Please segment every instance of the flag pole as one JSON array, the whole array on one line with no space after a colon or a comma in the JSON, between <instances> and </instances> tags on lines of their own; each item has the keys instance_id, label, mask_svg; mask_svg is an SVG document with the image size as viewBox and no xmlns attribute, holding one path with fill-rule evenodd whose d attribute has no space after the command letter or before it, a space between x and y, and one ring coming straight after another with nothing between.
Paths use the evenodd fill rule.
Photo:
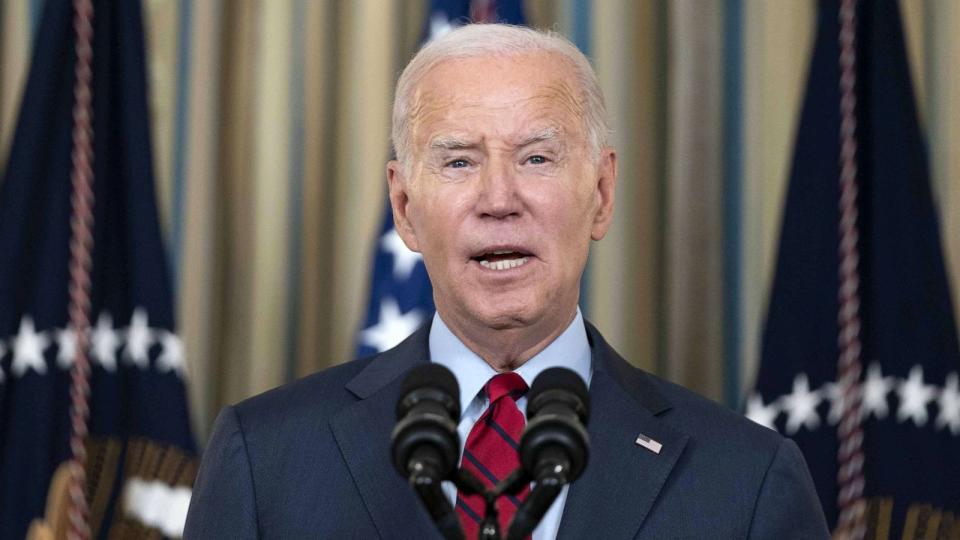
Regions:
<instances>
[{"instance_id":1,"label":"flag pole","mask_svg":"<svg viewBox=\"0 0 960 540\"><path fill-rule=\"evenodd\" d=\"M840 153L839 290L838 380L841 394L841 418L838 428L838 499L839 517L835 538L860 540L866 532L863 492L865 482L863 468L864 461L860 379L862 371L860 331L860 251L859 247L857 162L856 73L856 0L842 0L839 11L840 26L839 39L840 95Z\"/></svg>"},{"instance_id":2,"label":"flag pole","mask_svg":"<svg viewBox=\"0 0 960 540\"><path fill-rule=\"evenodd\" d=\"M69 274L69 321L76 340L75 357L71 371L70 406L71 435L70 440L71 457L68 519L69 523L68 539L87 540L91 534L88 522L88 506L86 498L86 476L84 467L86 458L85 440L88 432L90 377L90 366L87 353L89 337L90 298L94 216L93 165L92 87L93 27L94 8L91 0L73 0L76 62L75 72L71 166L72 195L71 200L71 228Z\"/></svg>"}]
</instances>

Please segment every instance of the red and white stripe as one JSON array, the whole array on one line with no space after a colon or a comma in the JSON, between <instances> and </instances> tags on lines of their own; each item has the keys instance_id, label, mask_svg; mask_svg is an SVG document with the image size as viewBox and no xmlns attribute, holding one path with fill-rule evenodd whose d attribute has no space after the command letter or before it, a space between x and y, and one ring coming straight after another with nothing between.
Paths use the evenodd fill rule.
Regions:
<instances>
[{"instance_id":1,"label":"red and white stripe","mask_svg":"<svg viewBox=\"0 0 960 540\"><path fill-rule=\"evenodd\" d=\"M862 369L860 331L860 295L859 252L857 160L856 75L856 0L842 0L839 13L840 25L839 41L840 49L840 141L841 149L839 245L839 337L838 380L842 397L842 411L838 429L839 448L838 455L838 501L839 516L836 534L838 538L862 539L866 533L863 495L864 483L863 463L864 459L861 408L862 393L860 384Z\"/></svg>"},{"instance_id":2,"label":"red and white stripe","mask_svg":"<svg viewBox=\"0 0 960 540\"><path fill-rule=\"evenodd\" d=\"M74 29L76 36L75 50L76 55L73 116L71 181L73 189L71 201L72 206L69 275L69 319L77 339L76 354L71 373L70 406L71 433L70 442L71 453L68 519L69 523L68 538L82 540L90 538L91 533L88 522L88 506L86 498L86 478L84 466L86 456L85 441L88 431L90 379L90 365L87 353L89 337L90 300L94 218L93 165L93 117L92 90L93 29L94 8L91 0L74 0Z\"/></svg>"}]
</instances>

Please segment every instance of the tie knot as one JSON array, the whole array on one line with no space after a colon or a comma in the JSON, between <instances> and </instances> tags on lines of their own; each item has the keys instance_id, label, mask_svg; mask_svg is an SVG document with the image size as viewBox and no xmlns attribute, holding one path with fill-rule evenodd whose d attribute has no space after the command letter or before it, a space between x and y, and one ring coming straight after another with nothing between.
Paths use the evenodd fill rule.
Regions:
<instances>
[{"instance_id":1,"label":"tie knot","mask_svg":"<svg viewBox=\"0 0 960 540\"><path fill-rule=\"evenodd\" d=\"M513 372L497 374L488 381L486 390L491 404L495 402L505 395L509 395L515 401L525 394L528 388L527 385L521 376Z\"/></svg>"}]
</instances>

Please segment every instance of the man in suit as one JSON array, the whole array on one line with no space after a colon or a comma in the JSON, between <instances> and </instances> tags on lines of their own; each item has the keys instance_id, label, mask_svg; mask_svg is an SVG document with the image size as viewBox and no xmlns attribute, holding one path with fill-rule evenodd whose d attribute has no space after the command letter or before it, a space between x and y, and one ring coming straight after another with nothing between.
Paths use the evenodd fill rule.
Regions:
<instances>
[{"instance_id":1,"label":"man in suit","mask_svg":"<svg viewBox=\"0 0 960 540\"><path fill-rule=\"evenodd\" d=\"M581 477L562 492L533 534L533 538L825 538L829 535L805 463L795 444L773 432L688 391L629 366L584 319L576 306L590 242L602 239L611 223L617 172L615 150L606 144L608 131L602 96L589 62L572 44L555 35L503 25L468 25L425 45L398 79L392 132L397 158L386 167L396 229L409 248L422 254L433 285L437 313L433 320L395 348L374 357L341 365L230 407L219 415L198 476L185 532L185 538L430 538L439 534L415 494L391 464L389 439L403 375L419 363L438 362L452 369L461 390L462 463L488 479L500 464L487 461L484 445L515 443L516 434L498 427L510 413L521 418L526 406L523 390L541 370L558 365L573 369L588 383L591 403L589 464ZM448 488L466 530L475 527L476 507ZM493 397L493 381L508 378L520 390L503 399Z\"/></svg>"}]
</instances>

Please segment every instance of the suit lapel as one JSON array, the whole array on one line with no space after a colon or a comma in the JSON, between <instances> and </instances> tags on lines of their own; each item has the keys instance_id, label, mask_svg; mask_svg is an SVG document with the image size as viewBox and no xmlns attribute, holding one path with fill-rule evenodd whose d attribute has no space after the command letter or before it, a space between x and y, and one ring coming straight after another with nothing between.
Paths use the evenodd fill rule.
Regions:
<instances>
[{"instance_id":1,"label":"suit lapel","mask_svg":"<svg viewBox=\"0 0 960 540\"><path fill-rule=\"evenodd\" d=\"M381 537L422 538L438 538L438 532L415 493L393 467L390 450L390 435L395 423L394 408L400 393L402 375L416 364L429 361L427 338L430 329L428 324L395 348L377 357L346 386L361 400L332 417L330 425L341 453L364 503Z\"/></svg>"},{"instance_id":2,"label":"suit lapel","mask_svg":"<svg viewBox=\"0 0 960 540\"><path fill-rule=\"evenodd\" d=\"M571 485L561 521L558 538L567 539L595 537L616 539L632 538L636 535L686 444L688 437L667 425L656 416L671 407L639 370L632 368L607 345L593 327L588 324L588 333L592 342L594 371L590 385L591 415L588 426L591 447L588 465L582 477ZM639 433L662 444L659 455L635 443Z\"/></svg>"}]
</instances>

